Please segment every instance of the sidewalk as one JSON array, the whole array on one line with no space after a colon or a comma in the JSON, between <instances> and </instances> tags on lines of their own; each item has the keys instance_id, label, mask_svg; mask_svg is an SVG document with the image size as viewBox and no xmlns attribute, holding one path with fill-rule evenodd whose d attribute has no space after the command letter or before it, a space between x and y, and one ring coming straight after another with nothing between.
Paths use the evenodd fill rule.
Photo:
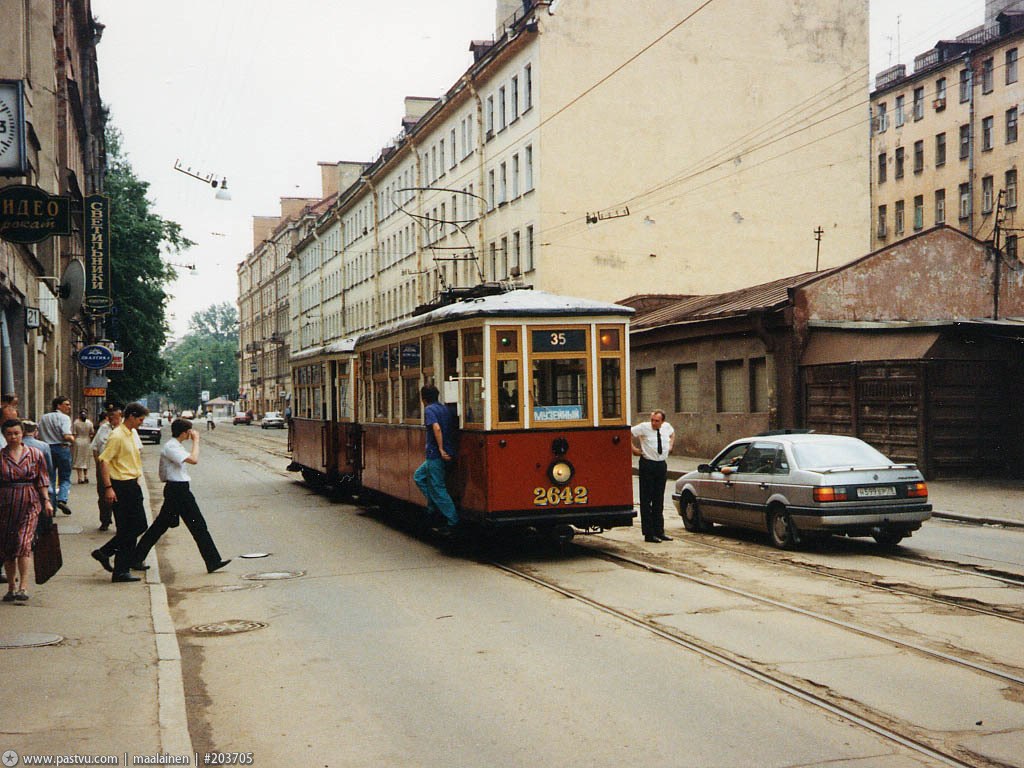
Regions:
<instances>
[{"instance_id":1,"label":"sidewalk","mask_svg":"<svg viewBox=\"0 0 1024 768\"><path fill-rule=\"evenodd\" d=\"M90 473L90 484L73 484L68 505L74 514L55 513L62 546L63 568L42 586L30 585L27 604L0 604L0 675L7 693L0 722L0 754L10 749L21 755L115 755L122 766L134 756L177 755L193 755L187 725L179 649L155 555L150 557L146 579L138 583L115 584L89 553L109 539L112 532L99 532L94 471ZM20 648L30 642L48 643L56 643ZM150 495L142 482L148 508Z\"/></svg>"},{"instance_id":2,"label":"sidewalk","mask_svg":"<svg viewBox=\"0 0 1024 768\"><path fill-rule=\"evenodd\" d=\"M985 524L1002 525L1012 527L1024 527L1024 480L1011 480L999 478L981 478L957 480L934 480L928 482L929 498L933 506L933 517ZM669 456L668 461L668 477L673 480L686 473L695 470L699 464L709 460L690 457ZM636 472L636 460L634 456L634 475Z\"/></svg>"}]
</instances>

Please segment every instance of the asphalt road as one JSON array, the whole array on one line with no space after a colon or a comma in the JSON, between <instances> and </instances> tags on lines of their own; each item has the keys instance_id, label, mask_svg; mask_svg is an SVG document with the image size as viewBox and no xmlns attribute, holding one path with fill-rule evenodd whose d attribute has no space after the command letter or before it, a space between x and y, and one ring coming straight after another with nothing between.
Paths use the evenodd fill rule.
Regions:
<instances>
[{"instance_id":1,"label":"asphalt road","mask_svg":"<svg viewBox=\"0 0 1024 768\"><path fill-rule=\"evenodd\" d=\"M1024 625L998 616L1018 609L1021 590L885 558L859 542L779 559L763 540L743 534L690 538L671 515L674 542L646 547L637 528L608 533L564 554L530 546L501 553L509 562L568 591L635 616L635 624L403 532L369 512L316 495L283 470L283 433L223 426L203 439L202 463L192 471L194 489L224 556L237 558L212 583L185 528L172 529L157 548L183 655L190 728L197 751L254 753L256 765L579 766L795 766L841 762L845 766L901 766L938 764L880 736L652 633L652 627L704 644L756 669L844 702L854 710L972 761L979 755L1017 766L1024 751L1024 697L1021 686L848 630L807 614L867 624L904 641L940 647L1014 676L1024 652ZM839 574L902 583L923 591L981 591L996 615L960 615L954 608L835 579ZM613 551L714 583L706 584L593 557L590 549ZM934 526L936 536L910 540L935 551L969 539L959 527ZM802 609L802 615L721 588L745 589ZM247 622L264 624L250 632L226 632ZM268 552L266 559L240 559L238 554ZM194 628L210 625L221 632L199 635Z\"/></svg>"}]
</instances>

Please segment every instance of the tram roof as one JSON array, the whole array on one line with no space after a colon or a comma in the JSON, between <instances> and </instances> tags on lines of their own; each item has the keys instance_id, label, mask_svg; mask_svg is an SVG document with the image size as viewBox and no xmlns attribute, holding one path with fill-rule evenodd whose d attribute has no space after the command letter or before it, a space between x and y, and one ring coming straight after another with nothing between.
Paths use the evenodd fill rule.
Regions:
<instances>
[{"instance_id":1,"label":"tram roof","mask_svg":"<svg viewBox=\"0 0 1024 768\"><path fill-rule=\"evenodd\" d=\"M565 296L531 289L518 289L499 294L466 299L439 307L423 314L402 320L394 324L360 335L357 340L358 344L420 327L481 317L522 317L526 318L553 317L605 316L610 315L631 316L635 311L632 307L582 298Z\"/></svg>"}]
</instances>

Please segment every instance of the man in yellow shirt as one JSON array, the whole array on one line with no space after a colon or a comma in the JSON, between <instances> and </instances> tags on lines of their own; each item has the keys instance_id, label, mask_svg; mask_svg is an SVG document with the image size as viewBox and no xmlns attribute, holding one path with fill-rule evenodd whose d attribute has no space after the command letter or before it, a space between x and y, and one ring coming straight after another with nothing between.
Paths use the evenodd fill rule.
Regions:
<instances>
[{"instance_id":1,"label":"man in yellow shirt","mask_svg":"<svg viewBox=\"0 0 1024 768\"><path fill-rule=\"evenodd\" d=\"M142 474L141 455L133 432L149 413L147 408L139 403L131 403L124 410L122 424L111 431L105 447L100 456L100 482L105 501L112 504L117 533L113 538L91 554L106 570L112 572L112 583L141 581L129 571L137 564L134 558L137 539L147 528L143 496L138 481ZM112 555L114 559L113 567L109 562Z\"/></svg>"}]
</instances>

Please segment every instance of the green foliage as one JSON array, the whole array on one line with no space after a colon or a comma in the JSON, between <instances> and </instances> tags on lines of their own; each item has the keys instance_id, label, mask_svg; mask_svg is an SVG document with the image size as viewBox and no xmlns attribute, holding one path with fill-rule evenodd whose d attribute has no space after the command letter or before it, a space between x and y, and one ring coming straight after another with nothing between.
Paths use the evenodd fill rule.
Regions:
<instances>
[{"instance_id":1,"label":"green foliage","mask_svg":"<svg viewBox=\"0 0 1024 768\"><path fill-rule=\"evenodd\" d=\"M238 369L235 355L238 348L238 330L237 309L225 301L193 314L189 322L190 332L165 352L164 358L168 371L166 389L170 402L179 409L195 409L199 403L200 391L209 390L211 398L223 397L233 400L238 397Z\"/></svg>"},{"instance_id":2,"label":"green foliage","mask_svg":"<svg viewBox=\"0 0 1024 768\"><path fill-rule=\"evenodd\" d=\"M112 294L115 308L107 320L107 334L125 354L125 371L111 373L107 399L129 402L158 387L164 378L165 368L160 354L168 335L166 315L169 298L167 288L176 273L162 258L163 248L177 254L194 244L182 235L180 225L162 218L152 211L152 204L146 197L150 185L137 177L122 150L120 133L108 123L106 139L108 154L108 167L104 189L111 202L110 238Z\"/></svg>"}]
</instances>

